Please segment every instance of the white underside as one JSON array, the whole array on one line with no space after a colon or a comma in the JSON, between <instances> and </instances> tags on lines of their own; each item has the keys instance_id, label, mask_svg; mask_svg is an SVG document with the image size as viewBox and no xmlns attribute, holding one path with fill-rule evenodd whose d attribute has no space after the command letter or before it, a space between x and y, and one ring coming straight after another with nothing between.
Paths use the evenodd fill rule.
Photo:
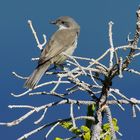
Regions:
<instances>
[{"instance_id":1,"label":"white underside","mask_svg":"<svg viewBox=\"0 0 140 140\"><path fill-rule=\"evenodd\" d=\"M73 55L74 52L77 46L77 42L78 36L77 37L76 35L75 40L73 45L68 47L68 48L64 53L70 56ZM68 29L68 28L62 25L60 25L58 30ZM58 60L58 62L65 61L67 57L66 56L61 58L62 60ZM63 53L62 54L63 56ZM66 57L66 58L65 59L65 57ZM64 59L65 60L63 60L63 59Z\"/></svg>"},{"instance_id":2,"label":"white underside","mask_svg":"<svg viewBox=\"0 0 140 140\"><path fill-rule=\"evenodd\" d=\"M72 55L74 51L77 46L77 40L78 36L76 36L75 41L72 47L68 47L70 48L66 50L65 53L68 55ZM68 29L66 26L60 25L59 24L59 29L58 30Z\"/></svg>"},{"instance_id":3,"label":"white underside","mask_svg":"<svg viewBox=\"0 0 140 140\"><path fill-rule=\"evenodd\" d=\"M66 26L60 25L59 24L59 29L58 30L68 29Z\"/></svg>"},{"instance_id":4,"label":"white underside","mask_svg":"<svg viewBox=\"0 0 140 140\"><path fill-rule=\"evenodd\" d=\"M70 47L64 52L68 55L72 55L77 46L77 37L76 35L75 41L73 45L73 46Z\"/></svg>"}]
</instances>

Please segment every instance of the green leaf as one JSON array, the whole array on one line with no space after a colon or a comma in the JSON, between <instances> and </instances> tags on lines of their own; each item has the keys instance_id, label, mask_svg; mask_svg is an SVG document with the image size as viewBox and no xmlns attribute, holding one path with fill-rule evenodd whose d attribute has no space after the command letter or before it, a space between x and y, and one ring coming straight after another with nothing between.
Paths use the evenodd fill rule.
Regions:
<instances>
[{"instance_id":1,"label":"green leaf","mask_svg":"<svg viewBox=\"0 0 140 140\"><path fill-rule=\"evenodd\" d=\"M106 135L104 139L105 140L111 140L111 136L110 135Z\"/></svg>"},{"instance_id":2,"label":"green leaf","mask_svg":"<svg viewBox=\"0 0 140 140\"><path fill-rule=\"evenodd\" d=\"M85 133L84 134L83 136L84 140L90 140L91 138L91 133L90 129L86 126L81 126L81 130Z\"/></svg>"},{"instance_id":3,"label":"green leaf","mask_svg":"<svg viewBox=\"0 0 140 140\"><path fill-rule=\"evenodd\" d=\"M91 138L91 136L89 132L87 134L86 132L83 136L84 140L90 140Z\"/></svg>"},{"instance_id":4,"label":"green leaf","mask_svg":"<svg viewBox=\"0 0 140 140\"><path fill-rule=\"evenodd\" d=\"M114 128L115 131L119 131L119 127L117 123L117 119L115 118L113 118L112 121ZM109 123L105 123L103 126L103 130L106 131L108 131L110 128L110 124Z\"/></svg>"},{"instance_id":5,"label":"green leaf","mask_svg":"<svg viewBox=\"0 0 140 140\"><path fill-rule=\"evenodd\" d=\"M118 119L114 118L112 120L113 125L116 126L117 126L117 120Z\"/></svg>"},{"instance_id":6,"label":"green leaf","mask_svg":"<svg viewBox=\"0 0 140 140\"><path fill-rule=\"evenodd\" d=\"M95 111L96 107L94 103L92 106L92 110Z\"/></svg>"},{"instance_id":7,"label":"green leaf","mask_svg":"<svg viewBox=\"0 0 140 140\"><path fill-rule=\"evenodd\" d=\"M71 132L77 135L81 133L81 130L77 128L72 128L73 126L71 122L62 122L61 125L63 128L67 129Z\"/></svg>"},{"instance_id":8,"label":"green leaf","mask_svg":"<svg viewBox=\"0 0 140 140\"><path fill-rule=\"evenodd\" d=\"M55 140L64 140L58 137L56 137Z\"/></svg>"},{"instance_id":9,"label":"green leaf","mask_svg":"<svg viewBox=\"0 0 140 140\"><path fill-rule=\"evenodd\" d=\"M109 123L105 123L103 126L103 129L104 131L108 131L110 128L110 124Z\"/></svg>"},{"instance_id":10,"label":"green leaf","mask_svg":"<svg viewBox=\"0 0 140 140\"><path fill-rule=\"evenodd\" d=\"M115 118L113 118L112 121L114 128L115 131L119 131L119 127L117 123L117 119Z\"/></svg>"},{"instance_id":11,"label":"green leaf","mask_svg":"<svg viewBox=\"0 0 140 140\"><path fill-rule=\"evenodd\" d=\"M72 132L77 135L81 134L81 133L80 129L76 128L72 128L71 132Z\"/></svg>"},{"instance_id":12,"label":"green leaf","mask_svg":"<svg viewBox=\"0 0 140 140\"><path fill-rule=\"evenodd\" d=\"M81 130L84 132L90 132L90 129L86 126L82 125L84 126L81 126Z\"/></svg>"},{"instance_id":13,"label":"green leaf","mask_svg":"<svg viewBox=\"0 0 140 140\"><path fill-rule=\"evenodd\" d=\"M62 122L61 125L62 127L68 129L72 128L72 123L70 122Z\"/></svg>"}]
</instances>

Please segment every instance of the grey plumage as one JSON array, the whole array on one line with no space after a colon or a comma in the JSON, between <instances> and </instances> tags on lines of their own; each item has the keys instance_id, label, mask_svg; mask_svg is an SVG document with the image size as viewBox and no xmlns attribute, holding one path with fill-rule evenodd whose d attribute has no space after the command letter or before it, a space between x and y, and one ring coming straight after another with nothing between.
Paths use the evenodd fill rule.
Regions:
<instances>
[{"instance_id":1,"label":"grey plumage","mask_svg":"<svg viewBox=\"0 0 140 140\"><path fill-rule=\"evenodd\" d=\"M72 55L77 45L77 39L80 29L79 25L71 18L66 16L58 18L55 22L54 20L52 23L57 25L59 28L53 35L47 44L47 45L43 50L41 54L40 58L38 62L38 66L37 67L31 75L26 81L24 85L26 88L30 88L32 89L37 85L39 81L46 71L51 64L61 65L67 58L64 54L63 56L63 52L67 54L68 55Z\"/></svg>"},{"instance_id":2,"label":"grey plumage","mask_svg":"<svg viewBox=\"0 0 140 140\"><path fill-rule=\"evenodd\" d=\"M44 64L37 67L26 81L24 85L25 87L33 89L37 84L46 71L50 65L49 63L44 63Z\"/></svg>"}]
</instances>

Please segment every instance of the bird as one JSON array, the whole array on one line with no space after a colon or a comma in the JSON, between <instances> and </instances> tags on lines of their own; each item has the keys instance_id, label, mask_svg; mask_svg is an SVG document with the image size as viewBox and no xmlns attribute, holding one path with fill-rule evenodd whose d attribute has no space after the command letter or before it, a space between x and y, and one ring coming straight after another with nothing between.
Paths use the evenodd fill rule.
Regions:
<instances>
[{"instance_id":1,"label":"bird","mask_svg":"<svg viewBox=\"0 0 140 140\"><path fill-rule=\"evenodd\" d=\"M50 23L55 25L59 28L57 30L51 37L41 53L40 58L39 56L38 64L34 71L32 73L27 79L24 84L24 87L30 89L34 89L42 77L51 65L53 64L56 66L61 66L68 58L68 56L71 56L76 48L77 48L77 43L80 31L80 27L79 25L72 17L68 16L63 16L59 17L55 20L51 21Z\"/></svg>"}]
</instances>

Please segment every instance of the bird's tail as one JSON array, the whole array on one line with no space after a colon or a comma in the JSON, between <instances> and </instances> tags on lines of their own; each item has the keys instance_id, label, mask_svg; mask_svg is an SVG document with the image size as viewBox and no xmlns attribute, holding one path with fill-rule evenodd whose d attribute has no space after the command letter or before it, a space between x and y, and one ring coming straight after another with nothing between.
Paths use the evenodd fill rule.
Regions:
<instances>
[{"instance_id":1,"label":"bird's tail","mask_svg":"<svg viewBox=\"0 0 140 140\"><path fill-rule=\"evenodd\" d=\"M49 63L44 63L44 64L37 67L30 76L25 82L24 87L27 88L32 89L37 85L41 78L44 74L50 65Z\"/></svg>"}]
</instances>

